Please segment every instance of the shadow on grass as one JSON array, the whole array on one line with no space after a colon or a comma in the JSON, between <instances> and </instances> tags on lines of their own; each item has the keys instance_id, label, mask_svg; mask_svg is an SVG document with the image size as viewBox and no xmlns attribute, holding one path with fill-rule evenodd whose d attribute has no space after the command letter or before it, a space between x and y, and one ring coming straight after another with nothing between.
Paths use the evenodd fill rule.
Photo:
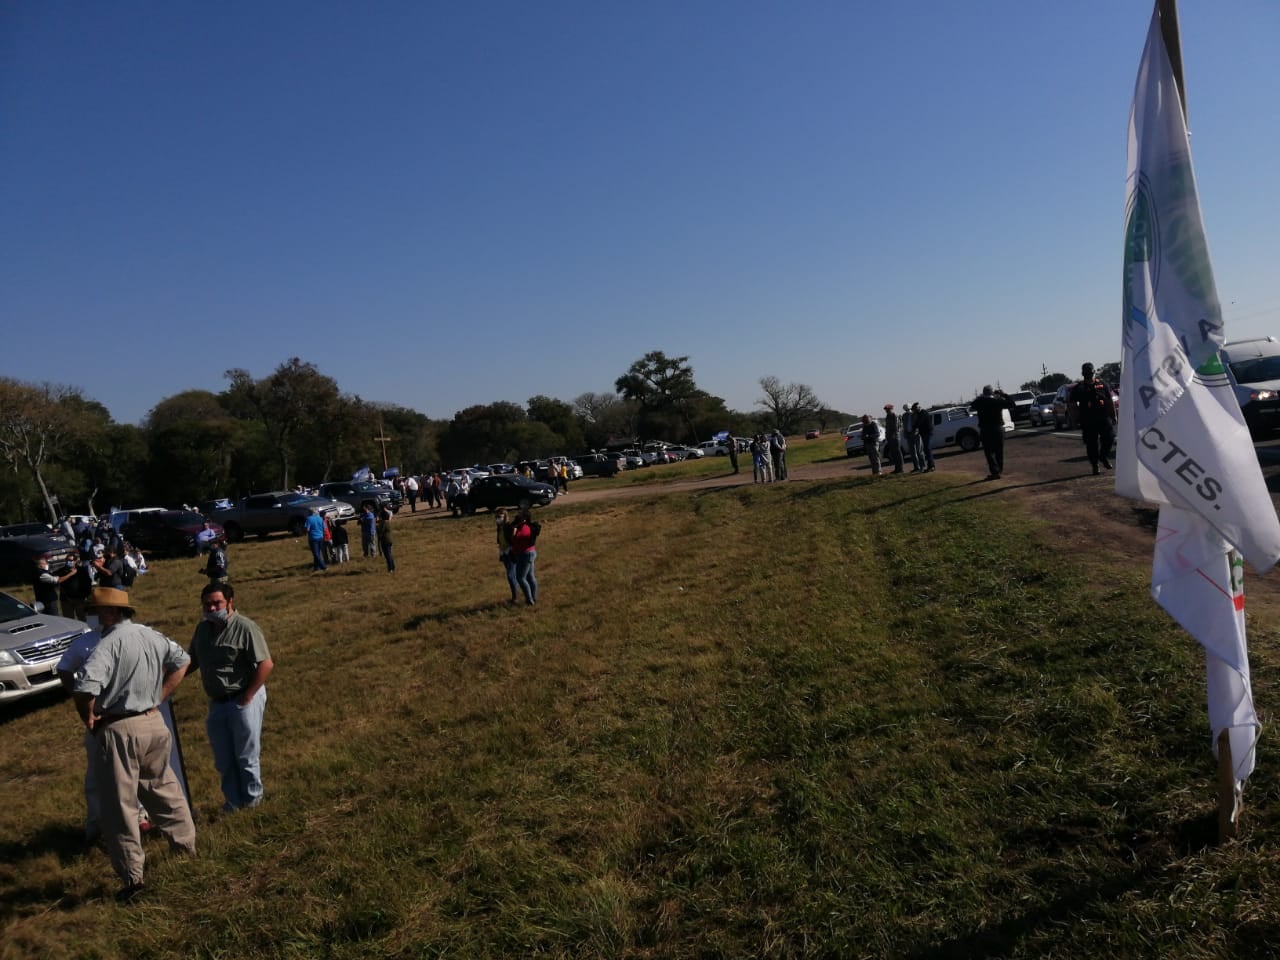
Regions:
<instances>
[{"instance_id":1,"label":"shadow on grass","mask_svg":"<svg viewBox=\"0 0 1280 960\"><path fill-rule=\"evenodd\" d=\"M91 848L86 846L83 826L63 823L50 823L42 827L26 839L10 839L0 843L0 862L13 865L27 860L53 855L63 864L74 862L86 854Z\"/></svg>"},{"instance_id":2,"label":"shadow on grass","mask_svg":"<svg viewBox=\"0 0 1280 960\"><path fill-rule=\"evenodd\" d=\"M1133 850L1137 863L1134 867L1114 877L1100 881L1086 881L1075 885L1045 906L1010 917L999 923L931 945L910 950L904 955L914 960L963 960L1012 956L1027 935L1047 928L1077 924L1100 904L1109 904L1140 888L1147 878L1159 876L1173 858L1198 855L1214 846L1217 838L1217 811L1210 811L1176 824L1168 835L1152 837L1144 849ZM1053 852L1058 856L1069 850L1078 838L1067 833Z\"/></svg>"},{"instance_id":3,"label":"shadow on grass","mask_svg":"<svg viewBox=\"0 0 1280 960\"><path fill-rule=\"evenodd\" d=\"M504 599L490 602L480 603L467 606L459 606L416 615L406 620L402 628L406 631L416 631L427 624L444 624L461 617L504 610L523 610L525 606L523 601L513 604Z\"/></svg>"},{"instance_id":4,"label":"shadow on grass","mask_svg":"<svg viewBox=\"0 0 1280 960\"><path fill-rule=\"evenodd\" d=\"M43 692L25 697L0 707L0 726L16 721L33 713L41 711L68 698L64 690L59 686Z\"/></svg>"}]
</instances>

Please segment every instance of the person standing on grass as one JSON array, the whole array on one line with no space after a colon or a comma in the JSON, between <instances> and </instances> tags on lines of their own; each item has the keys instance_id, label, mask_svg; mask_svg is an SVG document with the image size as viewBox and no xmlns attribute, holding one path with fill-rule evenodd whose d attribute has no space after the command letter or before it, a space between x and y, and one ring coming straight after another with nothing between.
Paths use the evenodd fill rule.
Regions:
<instances>
[{"instance_id":1,"label":"person standing on grass","mask_svg":"<svg viewBox=\"0 0 1280 960\"><path fill-rule=\"evenodd\" d=\"M200 670L203 689L210 700L205 727L224 796L223 812L258 806L264 795L260 766L261 734L267 696L265 684L275 666L260 627L236 610L233 585L226 583L209 583L201 592L202 619L195 629L190 646L191 670Z\"/></svg>"},{"instance_id":2,"label":"person standing on grass","mask_svg":"<svg viewBox=\"0 0 1280 960\"><path fill-rule=\"evenodd\" d=\"M332 534L332 541L335 554L335 562L340 565L349 562L349 537L344 520L339 520L334 523Z\"/></svg>"},{"instance_id":3,"label":"person standing on grass","mask_svg":"<svg viewBox=\"0 0 1280 960\"><path fill-rule=\"evenodd\" d=\"M736 438L731 434L727 437L728 454L733 474L739 474L738 447Z\"/></svg>"},{"instance_id":4,"label":"person standing on grass","mask_svg":"<svg viewBox=\"0 0 1280 960\"><path fill-rule=\"evenodd\" d=\"M228 561L227 557L225 539L221 537L216 537L210 543L206 563L202 571L209 579L211 583L224 582L228 577Z\"/></svg>"},{"instance_id":5,"label":"person standing on grass","mask_svg":"<svg viewBox=\"0 0 1280 960\"><path fill-rule=\"evenodd\" d=\"M913 406L913 430L915 437L915 446L919 451L919 460L923 465L924 472L932 472L936 469L932 448L933 417L931 411L921 410L920 405L917 401Z\"/></svg>"},{"instance_id":6,"label":"person standing on grass","mask_svg":"<svg viewBox=\"0 0 1280 960\"><path fill-rule=\"evenodd\" d=\"M362 505L359 521L362 543L362 553L365 558L375 557L376 553L375 543L376 521L372 503L366 500Z\"/></svg>"},{"instance_id":7,"label":"person standing on grass","mask_svg":"<svg viewBox=\"0 0 1280 960\"><path fill-rule=\"evenodd\" d=\"M900 425L898 416L894 410L894 405L890 403L884 405L885 414L886 452L890 461L893 465L893 474L902 474L904 470L904 460L900 444Z\"/></svg>"},{"instance_id":8,"label":"person standing on grass","mask_svg":"<svg viewBox=\"0 0 1280 960\"><path fill-rule=\"evenodd\" d=\"M880 424L868 414L864 414L861 419L862 424L861 433L864 450L868 457L869 463L873 476L880 476L882 472L881 467L880 444L882 437Z\"/></svg>"},{"instance_id":9,"label":"person standing on grass","mask_svg":"<svg viewBox=\"0 0 1280 960\"><path fill-rule=\"evenodd\" d=\"M136 809L140 798L173 849L194 854L196 834L187 799L169 763L173 738L157 707L173 692L188 671L189 657L179 646L153 629L131 622L135 612L125 591L97 586L88 600L87 609L99 618L102 638L71 681L76 710L95 739L93 758L96 780L101 792L100 812L103 834L112 864L123 885L116 898L124 902L143 892L144 858Z\"/></svg>"},{"instance_id":10,"label":"person standing on grass","mask_svg":"<svg viewBox=\"0 0 1280 960\"><path fill-rule=\"evenodd\" d=\"M1014 401L1001 390L995 390L989 385L985 385L981 394L971 402L970 406L978 415L979 434L989 468L988 479L1000 479L1003 471L1004 425L1004 410L1015 411Z\"/></svg>"},{"instance_id":11,"label":"person standing on grass","mask_svg":"<svg viewBox=\"0 0 1280 960\"><path fill-rule=\"evenodd\" d=\"M536 551L535 547L541 524L531 520L529 509L523 508L517 513L511 534L511 552L515 561L515 578L528 606L536 606L538 585L535 574Z\"/></svg>"},{"instance_id":12,"label":"person standing on grass","mask_svg":"<svg viewBox=\"0 0 1280 960\"><path fill-rule=\"evenodd\" d=\"M323 571L327 569L325 558L325 527L324 518L319 514L318 509L313 507L309 511L305 524L305 530L313 561L313 572Z\"/></svg>"},{"instance_id":13,"label":"person standing on grass","mask_svg":"<svg viewBox=\"0 0 1280 960\"><path fill-rule=\"evenodd\" d=\"M783 481L787 479L786 449L786 441L779 429L775 429L769 439L769 449L772 462L774 480Z\"/></svg>"},{"instance_id":14,"label":"person standing on grass","mask_svg":"<svg viewBox=\"0 0 1280 960\"><path fill-rule=\"evenodd\" d=\"M512 548L512 537L514 530L514 524L509 521L508 515L505 509L499 509L495 515L496 537L500 561L504 567L510 592L510 599L508 603L515 604L518 598L517 593L518 589L516 571L516 563Z\"/></svg>"},{"instance_id":15,"label":"person standing on grass","mask_svg":"<svg viewBox=\"0 0 1280 960\"><path fill-rule=\"evenodd\" d=\"M419 484L416 476L410 475L405 482L405 491L411 507L411 513L415 513L419 490Z\"/></svg>"},{"instance_id":16,"label":"person standing on grass","mask_svg":"<svg viewBox=\"0 0 1280 960\"><path fill-rule=\"evenodd\" d=\"M391 527L392 519L392 513L388 505L383 505L378 514L376 524L378 545L385 559L388 573L393 573L397 570L393 555L393 539Z\"/></svg>"},{"instance_id":17,"label":"person standing on grass","mask_svg":"<svg viewBox=\"0 0 1280 960\"><path fill-rule=\"evenodd\" d=\"M42 555L37 559L33 585L33 591L38 610L50 616L59 616L59 592L63 584L77 575L77 568L73 564L57 575L49 569L49 555Z\"/></svg>"}]
</instances>

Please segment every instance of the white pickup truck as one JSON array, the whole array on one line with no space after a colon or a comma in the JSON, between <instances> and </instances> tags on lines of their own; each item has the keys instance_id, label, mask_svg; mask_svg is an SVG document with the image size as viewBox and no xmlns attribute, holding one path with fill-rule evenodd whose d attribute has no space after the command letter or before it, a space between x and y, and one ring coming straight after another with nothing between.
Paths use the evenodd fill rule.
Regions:
<instances>
[{"instance_id":1,"label":"white pickup truck","mask_svg":"<svg viewBox=\"0 0 1280 960\"><path fill-rule=\"evenodd\" d=\"M930 410L929 414L933 422L931 446L934 450L954 444L959 446L965 452L977 451L981 446L977 413L964 406L957 406ZM1015 426L1009 411L1002 410L1003 428L1006 433L1014 431Z\"/></svg>"},{"instance_id":2,"label":"white pickup truck","mask_svg":"<svg viewBox=\"0 0 1280 960\"><path fill-rule=\"evenodd\" d=\"M964 406L955 406L935 409L927 412L933 423L931 446L933 450L952 445L958 445L963 451L970 452L978 450L981 446L977 413ZM853 423L846 429L846 455L850 457L865 454L861 431L862 423ZM1015 430L1015 426L1008 410L1003 410L1003 424L1005 433ZM879 419L882 435L884 430L884 421Z\"/></svg>"}]
</instances>

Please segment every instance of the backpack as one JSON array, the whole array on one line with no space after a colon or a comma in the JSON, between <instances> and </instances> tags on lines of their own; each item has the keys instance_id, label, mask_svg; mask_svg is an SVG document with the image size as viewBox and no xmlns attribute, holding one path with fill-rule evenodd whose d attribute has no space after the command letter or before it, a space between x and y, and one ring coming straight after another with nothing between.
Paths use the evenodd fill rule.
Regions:
<instances>
[{"instance_id":1,"label":"backpack","mask_svg":"<svg viewBox=\"0 0 1280 960\"><path fill-rule=\"evenodd\" d=\"M137 577L137 570L133 563L127 560L122 560L119 576L123 586L126 590L131 588Z\"/></svg>"},{"instance_id":2,"label":"backpack","mask_svg":"<svg viewBox=\"0 0 1280 960\"><path fill-rule=\"evenodd\" d=\"M539 535L541 530L541 523L536 521L531 521L529 525L531 537L531 543L536 544Z\"/></svg>"}]
</instances>

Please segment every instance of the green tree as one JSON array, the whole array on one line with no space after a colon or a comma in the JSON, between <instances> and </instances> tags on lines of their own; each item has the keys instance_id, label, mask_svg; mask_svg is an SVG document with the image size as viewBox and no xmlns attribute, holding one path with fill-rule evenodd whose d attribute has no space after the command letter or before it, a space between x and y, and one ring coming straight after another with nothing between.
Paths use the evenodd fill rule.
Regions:
<instances>
[{"instance_id":1,"label":"green tree","mask_svg":"<svg viewBox=\"0 0 1280 960\"><path fill-rule=\"evenodd\" d=\"M572 454L582 449L584 441L584 436L573 406L566 402L541 395L529 399L527 406L527 414L530 420L544 424L551 432L559 437L558 450L552 453Z\"/></svg>"},{"instance_id":2,"label":"green tree","mask_svg":"<svg viewBox=\"0 0 1280 960\"><path fill-rule=\"evenodd\" d=\"M81 399L75 388L47 383L35 385L8 378L0 378L0 458L16 472L26 473L31 479L52 523L56 522L59 514L47 478L50 468L59 463L83 426L77 415L76 404L71 401Z\"/></svg>"},{"instance_id":3,"label":"green tree","mask_svg":"<svg viewBox=\"0 0 1280 960\"><path fill-rule=\"evenodd\" d=\"M1041 378L1038 382L1036 390L1040 393L1050 393L1056 391L1058 387L1071 382L1071 378L1061 373L1051 373Z\"/></svg>"},{"instance_id":4,"label":"green tree","mask_svg":"<svg viewBox=\"0 0 1280 960\"><path fill-rule=\"evenodd\" d=\"M475 463L506 462L537 455L521 447L528 438L524 428L528 419L524 409L515 403L503 402L471 406L456 413L440 439L440 453L446 467Z\"/></svg>"},{"instance_id":5,"label":"green tree","mask_svg":"<svg viewBox=\"0 0 1280 960\"><path fill-rule=\"evenodd\" d=\"M325 424L332 422L338 411L340 393L336 381L320 372L313 364L294 357L281 364L269 376L257 381L245 370L237 368L226 371L229 387L227 393L231 408L249 411L264 425L277 458L281 489L288 489L292 470L308 440L313 442L322 435Z\"/></svg>"},{"instance_id":6,"label":"green tree","mask_svg":"<svg viewBox=\"0 0 1280 960\"><path fill-rule=\"evenodd\" d=\"M699 393L687 356L670 358L660 351L652 351L633 363L627 373L615 380L615 391L628 400L636 402L640 406L639 429L646 437L662 432L684 429L690 442L696 442L696 432L692 420L692 406Z\"/></svg>"}]
</instances>

